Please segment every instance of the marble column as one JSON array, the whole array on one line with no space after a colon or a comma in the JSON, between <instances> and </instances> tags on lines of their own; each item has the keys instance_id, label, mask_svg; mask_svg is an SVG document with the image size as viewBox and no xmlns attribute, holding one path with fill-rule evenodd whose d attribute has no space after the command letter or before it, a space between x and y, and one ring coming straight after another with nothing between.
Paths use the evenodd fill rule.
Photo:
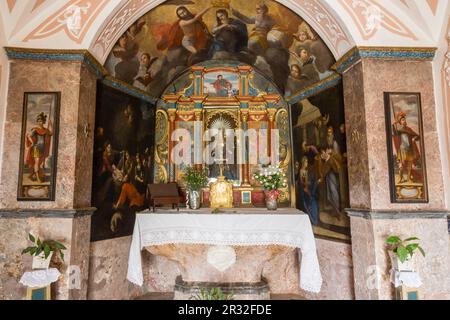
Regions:
<instances>
[{"instance_id":1,"label":"marble column","mask_svg":"<svg viewBox=\"0 0 450 320\"><path fill-rule=\"evenodd\" d=\"M343 78L346 122L350 195L350 204L352 209L348 210L351 220L352 244L356 299L394 299L393 291L388 275L390 264L387 259L385 241L388 236L395 235L405 238L416 235L421 239L421 243L428 255L424 258L418 257L418 270L425 282L419 291L422 299L443 298L450 298L449 258L448 253L449 239L446 223L446 217L443 188L442 166L439 146L431 61L425 60L416 60L400 57L393 59L378 58L361 58L343 72ZM386 127L384 105L384 92L419 92L422 98L423 132L428 181L429 203L391 203L390 193Z\"/></svg>"},{"instance_id":2,"label":"marble column","mask_svg":"<svg viewBox=\"0 0 450 320\"><path fill-rule=\"evenodd\" d=\"M1 282L10 283L9 287L0 288L0 297L15 299L25 299L23 288L18 282L22 272L31 269L31 259L20 255L21 250L30 244L26 239L29 231L42 239L52 239L62 242L67 248L62 277L55 286L56 292L53 298L62 299L86 299L89 258L90 234L90 216L95 208L90 208L92 183L93 141L95 121L96 91L97 77L90 66L81 61L68 59L68 61L27 59L11 59L6 112L6 121L3 134L3 159L1 163L0 200L0 237L1 249L0 268L9 268L10 272L2 275ZM61 99L58 141L58 148L55 201L18 201L17 199L24 92L61 92Z\"/></svg>"}]
</instances>

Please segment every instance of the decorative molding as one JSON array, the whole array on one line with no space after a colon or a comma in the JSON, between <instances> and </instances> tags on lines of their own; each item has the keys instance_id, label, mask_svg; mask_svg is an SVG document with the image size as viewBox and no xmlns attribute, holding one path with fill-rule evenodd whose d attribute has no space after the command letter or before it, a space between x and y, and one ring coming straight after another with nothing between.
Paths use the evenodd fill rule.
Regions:
<instances>
[{"instance_id":1,"label":"decorative molding","mask_svg":"<svg viewBox=\"0 0 450 320\"><path fill-rule=\"evenodd\" d=\"M384 29L388 32L405 38L409 38L413 40L417 40L416 35L396 16L386 8L381 5L380 1L372 0L339 0L341 6L345 9L352 19L362 38L367 41L374 37L378 31Z\"/></svg>"},{"instance_id":2,"label":"decorative molding","mask_svg":"<svg viewBox=\"0 0 450 320\"><path fill-rule=\"evenodd\" d=\"M94 73L99 78L103 78L107 73L106 69L101 65L89 51L85 50L63 50L41 49L29 49L25 48L5 47L5 50L9 59L16 59L20 60L24 59L29 60L44 61L48 60L53 61L79 61L86 64Z\"/></svg>"},{"instance_id":3,"label":"decorative molding","mask_svg":"<svg viewBox=\"0 0 450 320\"><path fill-rule=\"evenodd\" d=\"M336 64L331 68L342 74L362 59L374 59L397 60L418 60L431 61L434 59L437 48L425 48L403 47L370 47L362 46L360 47L355 47L352 49L336 62Z\"/></svg>"},{"instance_id":4,"label":"decorative molding","mask_svg":"<svg viewBox=\"0 0 450 320\"><path fill-rule=\"evenodd\" d=\"M414 219L446 219L450 216L450 212L446 211L419 211L397 210L380 210L358 209L345 209L349 217L356 217L363 218L369 220L391 220Z\"/></svg>"},{"instance_id":5,"label":"decorative molding","mask_svg":"<svg viewBox=\"0 0 450 320\"><path fill-rule=\"evenodd\" d=\"M104 84L137 98L144 100L155 104L158 99L153 97L146 92L128 84L109 76L107 71L95 58L88 50L62 50L40 49L32 49L20 48L6 47L5 50L9 59L44 61L78 61L87 65Z\"/></svg>"},{"instance_id":6,"label":"decorative molding","mask_svg":"<svg viewBox=\"0 0 450 320\"><path fill-rule=\"evenodd\" d=\"M335 14L331 13L321 1L313 0L300 0L282 1L276 0L281 4L291 8L297 15L309 21L311 26L316 30L322 31L320 35L323 41L328 44L335 57L340 56L341 52L352 46L354 44L353 39L350 39L347 33L337 19Z\"/></svg>"},{"instance_id":7,"label":"decorative molding","mask_svg":"<svg viewBox=\"0 0 450 320\"><path fill-rule=\"evenodd\" d=\"M70 209L12 209L14 210L2 209L0 211L0 219L11 219L42 218L76 218L86 216L91 216L98 208L90 207L92 208Z\"/></svg>"},{"instance_id":8,"label":"decorative molding","mask_svg":"<svg viewBox=\"0 0 450 320\"><path fill-rule=\"evenodd\" d=\"M156 104L158 98L156 98L148 94L148 93L128 84L110 76L106 76L100 81L105 85L111 87L132 96L143 100L152 103Z\"/></svg>"},{"instance_id":9,"label":"decorative molding","mask_svg":"<svg viewBox=\"0 0 450 320\"><path fill-rule=\"evenodd\" d=\"M330 88L335 86L341 82L342 78L339 74L333 74L323 80L303 89L299 92L295 93L288 97L286 97L286 101L290 104L294 104L300 101L315 95Z\"/></svg>"},{"instance_id":10,"label":"decorative molding","mask_svg":"<svg viewBox=\"0 0 450 320\"><path fill-rule=\"evenodd\" d=\"M105 62L108 56L116 42L119 35L123 31L124 27L128 27L133 22L137 20L141 16L145 14L148 7L152 9L156 5L155 1L137 0L129 0L121 7L117 11L114 16L108 19L109 21L97 37L94 43L91 47L95 55Z\"/></svg>"},{"instance_id":11,"label":"decorative molding","mask_svg":"<svg viewBox=\"0 0 450 320\"><path fill-rule=\"evenodd\" d=\"M25 42L32 40L43 39L48 38L57 33L63 30L69 39L78 44L81 44L94 21L101 12L110 1L110 0L71 0L43 22L22 40Z\"/></svg>"},{"instance_id":12,"label":"decorative molding","mask_svg":"<svg viewBox=\"0 0 450 320\"><path fill-rule=\"evenodd\" d=\"M444 61L443 70L445 77L445 81L447 85L447 87L450 87L450 20L449 18L448 28L446 37L448 46L445 56Z\"/></svg>"}]
</instances>

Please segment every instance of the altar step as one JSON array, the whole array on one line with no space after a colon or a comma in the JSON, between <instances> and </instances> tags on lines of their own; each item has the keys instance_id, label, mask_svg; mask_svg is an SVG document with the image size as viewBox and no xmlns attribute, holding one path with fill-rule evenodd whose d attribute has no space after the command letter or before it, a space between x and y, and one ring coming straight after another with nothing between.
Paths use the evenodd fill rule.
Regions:
<instances>
[{"instance_id":1,"label":"altar step","mask_svg":"<svg viewBox=\"0 0 450 320\"><path fill-rule=\"evenodd\" d=\"M145 295L136 298L135 300L173 300L174 296L174 293L167 293L155 292L153 293L149 293ZM272 294L271 296L271 300L307 300L302 296L294 294Z\"/></svg>"}]
</instances>

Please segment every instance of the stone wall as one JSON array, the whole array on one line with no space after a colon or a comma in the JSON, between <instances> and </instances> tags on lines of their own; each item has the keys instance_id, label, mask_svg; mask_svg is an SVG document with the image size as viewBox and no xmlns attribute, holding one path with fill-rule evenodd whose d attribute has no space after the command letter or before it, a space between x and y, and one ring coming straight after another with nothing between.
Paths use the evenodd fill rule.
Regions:
<instances>
[{"instance_id":1,"label":"stone wall","mask_svg":"<svg viewBox=\"0 0 450 320\"><path fill-rule=\"evenodd\" d=\"M14 60L10 62L10 73L6 121L4 133L3 160L1 164L0 199L0 208L9 209L65 209L85 207L90 206L90 196L93 154L93 131L95 115L96 85L96 79L81 62L39 61ZM56 194L54 202L18 202L16 196L17 192L21 138L24 92L45 92L49 91L61 92L60 125L57 164L58 171L56 177ZM84 133L87 128L88 134Z\"/></svg>"},{"instance_id":2,"label":"stone wall","mask_svg":"<svg viewBox=\"0 0 450 320\"><path fill-rule=\"evenodd\" d=\"M6 109L7 80L8 72L8 60L6 54L7 53L3 50L3 46L6 45L6 37L4 33L4 29L0 27L0 164L2 160L2 155L1 151L3 146L3 138L4 136L3 129L5 121ZM3 25L2 18L0 15L0 25ZM2 180L1 171L0 173L0 181Z\"/></svg>"},{"instance_id":3,"label":"stone wall","mask_svg":"<svg viewBox=\"0 0 450 320\"><path fill-rule=\"evenodd\" d=\"M129 250L131 243L131 236L95 242L91 242L90 253L89 284L87 296L89 300L125 300L134 298L143 294L143 289L130 283L126 278L127 274Z\"/></svg>"},{"instance_id":4,"label":"stone wall","mask_svg":"<svg viewBox=\"0 0 450 320\"><path fill-rule=\"evenodd\" d=\"M391 265L386 249L385 241L389 235L397 235L403 238L414 236L420 238L421 245L427 254L424 258L418 253L414 263L424 283L419 290L420 299L450 299L450 277L448 277L450 264L449 249L449 240L446 219L369 219L353 217L351 228L355 234L364 233L366 241L353 244L353 253L359 257L355 264L355 270L362 270L355 275L355 288L356 296L362 299L378 299L389 300L394 298L394 290L389 277L389 272ZM368 279L364 276L372 276Z\"/></svg>"},{"instance_id":5,"label":"stone wall","mask_svg":"<svg viewBox=\"0 0 450 320\"><path fill-rule=\"evenodd\" d=\"M181 274L178 264L164 257L153 255L143 250L144 287L140 288L133 285L126 280L129 250L131 242L131 236L115 239L96 242L91 244L88 299L130 299L149 292L173 292L176 277ZM354 299L353 284L353 275L351 251L351 245L349 244L321 239L317 239L317 248L323 280L322 291L318 294L311 294L299 289L299 260L297 250L281 254L266 264L263 270L263 275L267 280L273 294L299 294L309 299Z\"/></svg>"},{"instance_id":6,"label":"stone wall","mask_svg":"<svg viewBox=\"0 0 450 320\"><path fill-rule=\"evenodd\" d=\"M432 68L431 62L425 61L399 61L368 59L363 59L344 74L344 90L346 114L346 123L348 127L347 143L348 147L351 208L365 208L375 210L443 210L445 207L444 190L437 124ZM429 202L425 204L392 204L390 199L386 128L384 104L384 92L421 92L425 151L429 196Z\"/></svg>"},{"instance_id":7,"label":"stone wall","mask_svg":"<svg viewBox=\"0 0 450 320\"><path fill-rule=\"evenodd\" d=\"M66 246L64 262L59 269L62 275L58 281L53 286L52 298L57 300L78 299L85 299L87 293L88 247L89 249L90 216L81 216L73 218L65 217L56 218L44 217L4 217L2 212L0 219L0 300L20 300L26 298L26 288L18 282L25 271L31 271L32 259L30 255L21 255L21 251L32 244L28 239L28 232L44 240L51 239L62 243ZM67 211L66 215L71 215Z\"/></svg>"}]
</instances>

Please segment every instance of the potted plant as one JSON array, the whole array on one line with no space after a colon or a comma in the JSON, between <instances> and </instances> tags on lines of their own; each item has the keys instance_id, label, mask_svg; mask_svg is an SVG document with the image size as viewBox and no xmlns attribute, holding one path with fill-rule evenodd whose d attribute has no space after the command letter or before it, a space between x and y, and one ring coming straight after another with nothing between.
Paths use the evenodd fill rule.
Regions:
<instances>
[{"instance_id":1,"label":"potted plant","mask_svg":"<svg viewBox=\"0 0 450 320\"><path fill-rule=\"evenodd\" d=\"M183 179L186 185L187 197L188 195L190 209L196 210L200 208L201 202L201 196L202 188L206 187L208 183L208 175L206 169L197 169L191 166L185 168L183 175Z\"/></svg>"},{"instance_id":2,"label":"potted plant","mask_svg":"<svg viewBox=\"0 0 450 320\"><path fill-rule=\"evenodd\" d=\"M37 238L30 233L28 236L28 238L33 244L22 251L22 255L28 253L33 257L32 269L48 269L52 258L54 254L58 255L64 262L64 254L62 251L67 249L64 245L56 241L52 240L46 240L42 241L39 237Z\"/></svg>"},{"instance_id":3,"label":"potted plant","mask_svg":"<svg viewBox=\"0 0 450 320\"><path fill-rule=\"evenodd\" d=\"M279 166L268 166L260 169L260 171L253 176L255 180L259 182L263 187L265 191L266 206L268 210L277 210L278 198L280 193L278 189L287 187L287 182L286 175L283 171Z\"/></svg>"},{"instance_id":4,"label":"potted plant","mask_svg":"<svg viewBox=\"0 0 450 320\"><path fill-rule=\"evenodd\" d=\"M390 236L386 241L388 248L388 252L392 263L392 267L400 271L414 271L412 260L416 251L419 251L425 258L425 252L418 242L416 242L421 240L416 237L411 237L403 240L398 236Z\"/></svg>"}]
</instances>

